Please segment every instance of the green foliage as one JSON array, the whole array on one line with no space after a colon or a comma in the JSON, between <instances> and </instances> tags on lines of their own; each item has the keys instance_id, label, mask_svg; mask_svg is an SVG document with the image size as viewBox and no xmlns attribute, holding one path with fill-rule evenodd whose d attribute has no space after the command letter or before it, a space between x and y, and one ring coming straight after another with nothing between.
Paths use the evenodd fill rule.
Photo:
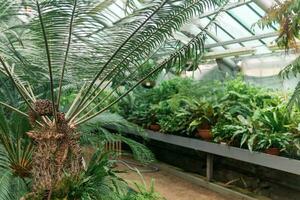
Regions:
<instances>
[{"instance_id":1,"label":"green foliage","mask_svg":"<svg viewBox=\"0 0 300 200\"><path fill-rule=\"evenodd\" d=\"M204 52L205 32L221 11L227 0L182 0L178 1L158 0L144 2L142 6L133 6L132 13L112 25L106 22L105 10L113 1L102 2L97 0L81 1L77 0L67 1L50 0L36 1L12 1L0 0L0 73L9 79L23 101L18 101L34 114L37 110L36 103L42 96L49 104L48 109L52 109L52 114L35 120L32 114L31 120L35 125L47 128L59 127L60 122L63 121L72 129L106 112L144 81L164 68L168 70L177 64L184 66L188 59L196 54L200 59ZM106 186L105 177L109 177L109 182L116 181L110 174L108 163L96 155L95 163L91 162L88 169L77 176L67 175L64 183L53 191L53 196L58 195L57 198L78 199L114 199L114 195L118 193L117 187ZM164 60L154 65L145 65L159 50L164 49L164 45L173 40L172 34L179 29L192 18L200 15L212 8L220 8L215 16L201 32L185 44L167 54ZM20 167L20 164L30 165L31 145L24 137L13 137L3 134L1 141L8 155L8 161ZM0 104L28 118L28 115L15 105L8 104L1 98ZM128 82L132 82L117 98L113 98L119 87ZM69 84L76 91L76 95L67 93ZM24 175L15 170L14 174L22 177ZM136 147L134 151L138 152L141 148ZM131 142L132 147L138 145ZM64 98L65 93L70 96ZM40 92L44 86L45 91ZM147 156L141 156L142 160ZM110 90L106 89L112 85Z\"/></svg>"},{"instance_id":2,"label":"green foliage","mask_svg":"<svg viewBox=\"0 0 300 200\"><path fill-rule=\"evenodd\" d=\"M287 49L293 47L295 47L297 38L299 38L300 36L299 26L300 16L299 12L300 10L300 1L298 0L286 0L288 1L278 2L270 9L266 15L259 23L260 27L270 26L279 23L280 27L279 32L279 37L277 38L277 42L279 46L285 47Z\"/></svg>"},{"instance_id":3,"label":"green foliage","mask_svg":"<svg viewBox=\"0 0 300 200\"><path fill-rule=\"evenodd\" d=\"M54 187L53 194L53 199L66 199L70 200L77 199L93 199L97 200L104 199L115 199L117 200L127 188L127 184L114 173L111 168L113 163L109 158L109 154L103 154L103 149L98 149L94 154L89 163L87 169L80 174L76 175L70 175L66 174L65 178L59 183Z\"/></svg>"},{"instance_id":4,"label":"green foliage","mask_svg":"<svg viewBox=\"0 0 300 200\"><path fill-rule=\"evenodd\" d=\"M143 137L143 131L138 129L135 125L131 124L119 115L111 113L105 113L99 116L88 122L83 126L81 126L81 132L83 133L81 137L81 144L83 145L92 146L96 147L107 142L111 142L120 141L128 145L133 153L134 158L142 163L146 164L154 161L154 156L152 152L148 148L142 144L135 141L119 134L115 131L110 131L110 128L114 128L116 130L123 131L129 129L134 129L138 133L140 133Z\"/></svg>"},{"instance_id":5,"label":"green foliage","mask_svg":"<svg viewBox=\"0 0 300 200\"><path fill-rule=\"evenodd\" d=\"M265 150L269 148L278 148L282 151L285 151L289 146L293 140L293 137L291 133L278 133L274 132L276 133L258 133L257 140L256 150Z\"/></svg>"},{"instance_id":6,"label":"green foliage","mask_svg":"<svg viewBox=\"0 0 300 200\"><path fill-rule=\"evenodd\" d=\"M68 200L80 199L85 200L153 200L163 200L158 193L154 192L154 185L152 181L150 188L148 190L145 183L141 184L135 183L137 191L134 191L130 189L125 181L117 176L115 171L111 169L115 162L111 159L112 155L111 154L103 153L104 152L102 148L98 148L89 162L86 170L80 174L76 175L65 174L65 178L54 187L52 195L52 199L59 200L67 199Z\"/></svg>"},{"instance_id":7,"label":"green foliage","mask_svg":"<svg viewBox=\"0 0 300 200\"><path fill-rule=\"evenodd\" d=\"M219 107L214 105L208 100L202 99L204 100L198 101L194 101L193 104L189 105L188 108L190 116L192 120L190 124L189 123L189 128L192 132L196 130L197 128L201 128L210 129L218 121L219 115L218 111Z\"/></svg>"},{"instance_id":8,"label":"green foliage","mask_svg":"<svg viewBox=\"0 0 300 200\"><path fill-rule=\"evenodd\" d=\"M165 200L165 199L161 197L158 193L155 192L154 187L154 182L152 179L149 189L147 189L147 185L144 183L142 184L138 183L134 183L137 189L137 192L133 192L129 193L124 199L121 200Z\"/></svg>"},{"instance_id":9,"label":"green foliage","mask_svg":"<svg viewBox=\"0 0 300 200\"><path fill-rule=\"evenodd\" d=\"M166 81L152 89L145 90L145 89L133 94L132 99L142 94L143 98L139 98L138 105L143 105L146 111L155 114L155 122L161 126L161 132L171 134L177 134L193 136L197 128L212 128L213 138L214 142L224 142L230 145L237 146L251 150L262 150L263 146L270 146L264 143L259 143L260 138L264 135L271 135L272 139L271 144L276 143L277 139L281 141L280 147L288 153L294 152L298 145L297 139L299 134L298 125L300 123L299 110L295 109L288 111L286 107L287 103L286 99L278 92L268 90L250 85L243 81L242 76L235 79L229 80L222 82L211 82L195 81L188 79L181 79L177 78ZM151 119L143 118L143 113L138 110L133 110L140 107L132 107L132 112L127 112L127 118L131 120L131 115L140 112L140 119L146 120L143 124L152 123ZM291 144L287 146L285 141L281 138L285 136L289 137L287 139Z\"/></svg>"},{"instance_id":10,"label":"green foliage","mask_svg":"<svg viewBox=\"0 0 300 200\"><path fill-rule=\"evenodd\" d=\"M28 190L27 184L30 182L30 171L32 166L32 162L31 157L33 151L33 147L29 140L24 136L25 132L29 129L29 124L26 118L15 113L7 116L0 109L0 183L0 199L7 200L12 200L21 198ZM8 121L7 117L8 118L12 121Z\"/></svg>"},{"instance_id":11,"label":"green foliage","mask_svg":"<svg viewBox=\"0 0 300 200\"><path fill-rule=\"evenodd\" d=\"M177 109L178 104L182 103L182 101L177 99L183 99L185 95L181 97L176 96L176 94L181 94L190 89L193 85L193 81L190 79L175 78L168 81L163 82L159 85L151 89L138 88L138 89L134 91L132 95L120 102L118 105L120 111L119 113L123 116L130 121L145 127L147 127L151 124L158 123L159 120L161 120L163 115L172 113L175 115L177 115L171 111Z\"/></svg>"},{"instance_id":12,"label":"green foliage","mask_svg":"<svg viewBox=\"0 0 300 200\"><path fill-rule=\"evenodd\" d=\"M298 49L297 44L298 39L300 39L300 0L288 0L281 2L277 2L269 11L266 15L258 24L262 27L270 26L278 23L280 27L279 30L279 35L276 41L279 47L284 47L287 51L292 48ZM281 71L279 75L284 78L289 78L291 75L297 77L300 71L300 56L294 60L294 61L290 63ZM300 81L296 87L293 94L290 99L288 106L291 111L294 106L300 107Z\"/></svg>"}]
</instances>

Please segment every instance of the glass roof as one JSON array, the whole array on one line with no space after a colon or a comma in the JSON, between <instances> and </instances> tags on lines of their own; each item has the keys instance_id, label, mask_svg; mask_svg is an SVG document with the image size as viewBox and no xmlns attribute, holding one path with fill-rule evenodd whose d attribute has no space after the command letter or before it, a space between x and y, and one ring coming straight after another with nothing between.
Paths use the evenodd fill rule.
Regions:
<instances>
[{"instance_id":1,"label":"glass roof","mask_svg":"<svg viewBox=\"0 0 300 200\"><path fill-rule=\"evenodd\" d=\"M232 0L223 8L224 12L220 13L215 23L206 31L207 33L206 47L211 51L219 51L229 49L236 49L246 47L251 47L255 48L257 54L271 52L267 47L276 39L276 31L278 27L274 26L274 27L262 29L255 25L265 14L264 9L259 6L264 3L265 0ZM194 19L188 24L183 27L180 32L174 33L174 38L186 44L191 38L199 33L209 22L217 12L211 11L210 13L206 13ZM107 25L110 26L114 23L127 15L128 8L124 0L114 0L102 13L107 20ZM272 0L267 0L269 5Z\"/></svg>"}]
</instances>

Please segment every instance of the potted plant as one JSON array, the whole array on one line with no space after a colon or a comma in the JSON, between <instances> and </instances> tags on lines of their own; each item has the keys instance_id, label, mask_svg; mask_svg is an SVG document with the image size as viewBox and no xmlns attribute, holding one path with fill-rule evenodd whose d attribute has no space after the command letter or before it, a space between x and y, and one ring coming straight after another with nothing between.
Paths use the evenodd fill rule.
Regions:
<instances>
[{"instance_id":1,"label":"potted plant","mask_svg":"<svg viewBox=\"0 0 300 200\"><path fill-rule=\"evenodd\" d=\"M215 108L212 104L207 101L196 102L196 100L190 108L190 112L192 113L191 123L189 125L189 130L193 132L195 132L195 136L203 139L209 141L213 138L211 129L212 129L213 124L214 126L217 121L218 115Z\"/></svg>"},{"instance_id":2,"label":"potted plant","mask_svg":"<svg viewBox=\"0 0 300 200\"><path fill-rule=\"evenodd\" d=\"M293 137L291 133L266 133L262 132L258 134L257 139L256 149L259 150L260 150L268 154L274 155L278 155L281 153L279 152L285 151L293 140Z\"/></svg>"},{"instance_id":3,"label":"potted plant","mask_svg":"<svg viewBox=\"0 0 300 200\"><path fill-rule=\"evenodd\" d=\"M153 123L149 125L149 129L156 132L160 131L161 127L160 125L156 123Z\"/></svg>"}]
</instances>

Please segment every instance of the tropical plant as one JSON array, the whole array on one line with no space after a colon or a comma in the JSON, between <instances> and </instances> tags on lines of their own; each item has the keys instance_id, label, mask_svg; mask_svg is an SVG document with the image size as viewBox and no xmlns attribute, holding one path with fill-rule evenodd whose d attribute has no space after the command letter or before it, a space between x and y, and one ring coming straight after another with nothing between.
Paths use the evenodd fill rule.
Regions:
<instances>
[{"instance_id":1,"label":"tropical plant","mask_svg":"<svg viewBox=\"0 0 300 200\"><path fill-rule=\"evenodd\" d=\"M255 149L258 150L265 150L271 148L279 148L281 152L282 151L286 151L286 150L290 145L293 140L292 134L290 133L269 133L260 132L257 136L257 143Z\"/></svg>"},{"instance_id":2,"label":"tropical plant","mask_svg":"<svg viewBox=\"0 0 300 200\"><path fill-rule=\"evenodd\" d=\"M0 175L1 179L0 196L1 199L18 199L28 191L28 186L30 182L30 177L32 166L32 162L31 158L33 151L33 145L28 139L24 138L24 134L26 130L29 130L29 124L27 119L17 114L13 114L10 118L14 120L14 122L9 124L1 108L0 110Z\"/></svg>"},{"instance_id":3,"label":"tropical plant","mask_svg":"<svg viewBox=\"0 0 300 200\"><path fill-rule=\"evenodd\" d=\"M135 90L132 94L128 96L118 103L119 110L118 112L125 118L132 122L140 125L147 128L150 124L158 124L156 123L164 124L170 121L164 118L168 117L172 114L176 115L175 111L177 110L178 106L185 95L188 91L190 91L195 81L188 79L175 77L173 79L165 81L151 89L147 89L140 87ZM167 123L165 127L170 126Z\"/></svg>"},{"instance_id":4,"label":"tropical plant","mask_svg":"<svg viewBox=\"0 0 300 200\"><path fill-rule=\"evenodd\" d=\"M136 192L128 193L128 195L123 199L121 200L165 200L165 198L161 197L156 191L155 193L154 186L154 180L152 180L149 189L148 189L146 184L144 180L142 183L137 183L135 182L134 184L137 189L137 194Z\"/></svg>"},{"instance_id":5,"label":"tropical plant","mask_svg":"<svg viewBox=\"0 0 300 200\"><path fill-rule=\"evenodd\" d=\"M155 105L152 106L152 111L153 109L155 114L156 112L157 119L157 123L160 125L161 129L160 131L164 133L179 134L187 134L187 129L189 121L188 120L187 115L184 115L181 110L185 108L187 106L187 102L186 101L187 97L183 96L180 96L180 94L174 94L173 96L166 100L164 100Z\"/></svg>"},{"instance_id":6,"label":"tropical plant","mask_svg":"<svg viewBox=\"0 0 300 200\"><path fill-rule=\"evenodd\" d=\"M62 200L65 199L71 200L78 199L102 199L107 200L112 199L117 200L121 200L129 194L129 190L128 186L125 181L118 177L115 172L112 168L116 160L111 159L113 155L109 153L104 153L103 147L99 147L95 152L89 162L86 169L78 174L67 174L58 182L53 186L52 199ZM25 199L40 199L40 195L35 193L31 193L26 195Z\"/></svg>"},{"instance_id":7,"label":"tropical plant","mask_svg":"<svg viewBox=\"0 0 300 200\"><path fill-rule=\"evenodd\" d=\"M206 28L212 24L211 23L188 43L172 52L160 63L147 70L146 75L133 82L117 97L108 102L106 100L113 96L121 85L129 79L135 80L139 70L144 69L144 64L172 37L172 33L193 17L198 15L212 8L224 5L225 0L214 1L210 0L158 0L146 4L112 26L107 26L102 13L105 2L92 0L88 1L73 0L63 1L7 1L1 0L1 14L6 17L1 17L0 54L1 72L9 78L28 108L28 114L21 110L1 102L2 105L29 118L32 128L27 134L34 142L35 146L32 157L32 190L34 194L46 195L50 200L55 185L63 180L66 173L74 176L83 170L81 151L79 140L80 136L77 127L105 112L129 93L150 76L164 68L170 68L176 63L183 63L196 52L198 56L204 53L203 47ZM61 109L61 101L65 86L76 83L81 86L67 112ZM91 106L110 85L114 85L109 93L92 107ZM41 99L37 89L46 83L50 86ZM9 7L2 7L8 3ZM218 16L216 14L212 21Z\"/></svg>"},{"instance_id":8,"label":"tropical plant","mask_svg":"<svg viewBox=\"0 0 300 200\"><path fill-rule=\"evenodd\" d=\"M265 130L266 130L273 133L275 132L284 133L290 131L291 127L292 120L290 118L290 113L286 110L286 105L282 104L280 105L275 106L277 107L266 107L262 109L257 109L254 113L253 117L253 121L256 121L259 125L260 129Z\"/></svg>"},{"instance_id":9,"label":"tropical plant","mask_svg":"<svg viewBox=\"0 0 300 200\"><path fill-rule=\"evenodd\" d=\"M279 35L277 39L277 43L279 47L284 47L287 52L290 48L295 48L298 52L298 46L297 42L300 38L299 30L300 30L300 0L288 0L286 1L279 1L271 8L267 14L259 24L263 27L269 26L274 24L279 23ZM294 61L289 64L280 72L280 76L284 78L289 78L292 73L295 77L299 74L300 70L300 57L297 57ZM288 106L290 109L294 106L300 107L300 82L298 82L293 94L290 99Z\"/></svg>"},{"instance_id":10,"label":"tropical plant","mask_svg":"<svg viewBox=\"0 0 300 200\"><path fill-rule=\"evenodd\" d=\"M200 101L194 101L192 105L189 106L189 111L191 114L191 118L192 120L189 126L190 131L192 132L198 128L210 129L218 121L219 113L217 112L218 108L218 107L213 105L207 100L204 99Z\"/></svg>"},{"instance_id":11,"label":"tropical plant","mask_svg":"<svg viewBox=\"0 0 300 200\"><path fill-rule=\"evenodd\" d=\"M214 141L219 142L225 142L230 145L234 145L238 145L243 148L245 144L247 147L251 152L253 149L253 147L256 136L256 128L251 120L251 118L245 119L242 115L238 115L236 119L232 120L230 124L228 121L222 121L222 120L216 124L212 131L214 137ZM237 140L239 143L237 144Z\"/></svg>"}]
</instances>

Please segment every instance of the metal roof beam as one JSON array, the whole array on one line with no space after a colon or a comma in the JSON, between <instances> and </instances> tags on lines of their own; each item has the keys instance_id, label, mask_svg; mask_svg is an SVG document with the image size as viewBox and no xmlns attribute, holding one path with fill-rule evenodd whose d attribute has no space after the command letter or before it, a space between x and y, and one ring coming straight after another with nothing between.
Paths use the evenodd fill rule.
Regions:
<instances>
[{"instance_id":1,"label":"metal roof beam","mask_svg":"<svg viewBox=\"0 0 300 200\"><path fill-rule=\"evenodd\" d=\"M236 39L232 34L227 31L227 30L217 23L215 23L215 25L228 35L230 38L235 39ZM242 43L238 43L243 47L244 47L246 46ZM210 17L206 17L210 20L212 20L212 18Z\"/></svg>"},{"instance_id":2,"label":"metal roof beam","mask_svg":"<svg viewBox=\"0 0 300 200\"><path fill-rule=\"evenodd\" d=\"M229 10L245 5L250 3L254 1L252 0L246 0L238 2L234 3L231 3L222 8L223 11L224 10ZM199 16L201 18L207 17L213 15L217 13L221 10L221 8L218 9L213 11L207 12Z\"/></svg>"},{"instance_id":3,"label":"metal roof beam","mask_svg":"<svg viewBox=\"0 0 300 200\"><path fill-rule=\"evenodd\" d=\"M248 32L252 35L254 36L255 34L252 30L240 21L234 14L229 11L225 11L229 16L241 26ZM259 40L263 45L267 45L266 44L263 40L259 39Z\"/></svg>"},{"instance_id":4,"label":"metal roof beam","mask_svg":"<svg viewBox=\"0 0 300 200\"><path fill-rule=\"evenodd\" d=\"M256 12L256 8L255 10L250 4L247 4L247 7L252 10L255 14L261 18L263 17L257 10ZM274 25L271 25L271 28L276 31L278 30L276 29L278 28L274 27Z\"/></svg>"},{"instance_id":5,"label":"metal roof beam","mask_svg":"<svg viewBox=\"0 0 300 200\"><path fill-rule=\"evenodd\" d=\"M216 43L217 44L211 44L205 45L205 48L211 48L227 45L243 42L251 41L256 40L267 38L274 37L278 36L278 32L272 32L270 33L269 33L257 35L252 36L248 37L241 38L228 41Z\"/></svg>"}]
</instances>

